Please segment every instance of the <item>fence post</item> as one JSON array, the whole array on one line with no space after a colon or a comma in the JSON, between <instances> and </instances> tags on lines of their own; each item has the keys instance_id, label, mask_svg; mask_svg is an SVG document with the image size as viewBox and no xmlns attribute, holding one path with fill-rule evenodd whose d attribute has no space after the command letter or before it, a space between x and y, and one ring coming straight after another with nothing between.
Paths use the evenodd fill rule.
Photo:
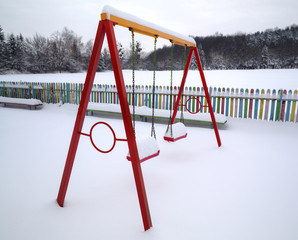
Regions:
<instances>
[{"instance_id":1,"label":"fence post","mask_svg":"<svg viewBox=\"0 0 298 240\"><path fill-rule=\"evenodd\" d=\"M220 106L221 98L219 95L217 98L217 108L216 113L218 113L219 115L220 111ZM218 92L220 96L221 94L221 88L218 88Z\"/></svg>"},{"instance_id":2,"label":"fence post","mask_svg":"<svg viewBox=\"0 0 298 240\"><path fill-rule=\"evenodd\" d=\"M283 91L281 88L279 91L278 89L279 99L278 98L276 108L275 121L280 121L281 109L281 104L283 95Z\"/></svg>"},{"instance_id":3,"label":"fence post","mask_svg":"<svg viewBox=\"0 0 298 240\"><path fill-rule=\"evenodd\" d=\"M230 88L227 88L226 97L226 107L225 116L228 116L229 111L229 107L230 93Z\"/></svg>"},{"instance_id":4,"label":"fence post","mask_svg":"<svg viewBox=\"0 0 298 240\"><path fill-rule=\"evenodd\" d=\"M257 119L258 115L258 111L259 99L259 89L256 89L255 103L254 114L254 119Z\"/></svg>"},{"instance_id":5,"label":"fence post","mask_svg":"<svg viewBox=\"0 0 298 240\"><path fill-rule=\"evenodd\" d=\"M239 90L240 89L236 88L236 92L235 105L234 118L237 118L238 114L238 108L239 96L238 98L239 94Z\"/></svg>"},{"instance_id":6,"label":"fence post","mask_svg":"<svg viewBox=\"0 0 298 240\"><path fill-rule=\"evenodd\" d=\"M224 97L225 93L225 88L222 88L222 95L223 93L222 101L221 110L221 114L224 114L225 110L225 95Z\"/></svg>"},{"instance_id":7,"label":"fence post","mask_svg":"<svg viewBox=\"0 0 298 240\"><path fill-rule=\"evenodd\" d=\"M246 95L244 106L244 118L247 118L248 108L248 98L247 98L249 91L248 89L245 89L245 97Z\"/></svg>"},{"instance_id":8,"label":"fence post","mask_svg":"<svg viewBox=\"0 0 298 240\"><path fill-rule=\"evenodd\" d=\"M253 99L251 98L254 93L254 89L251 89L250 92L249 107L248 118L252 119L252 115L253 103Z\"/></svg>"},{"instance_id":9,"label":"fence post","mask_svg":"<svg viewBox=\"0 0 298 240\"><path fill-rule=\"evenodd\" d=\"M276 100L274 99L276 94L276 90L274 89L273 88L272 95L273 99L272 100L271 105L270 120L273 121L274 117L275 103Z\"/></svg>"},{"instance_id":10,"label":"fence post","mask_svg":"<svg viewBox=\"0 0 298 240\"><path fill-rule=\"evenodd\" d=\"M217 89L218 88L214 87L213 92L213 110L215 113L216 109L216 101Z\"/></svg>"},{"instance_id":11,"label":"fence post","mask_svg":"<svg viewBox=\"0 0 298 240\"><path fill-rule=\"evenodd\" d=\"M259 119L261 119L262 121L263 116L264 102L264 97L263 99L265 92L265 91L263 88L261 91L262 99L260 100L260 104Z\"/></svg>"},{"instance_id":12,"label":"fence post","mask_svg":"<svg viewBox=\"0 0 298 240\"><path fill-rule=\"evenodd\" d=\"M234 91L235 91L233 87L231 90L231 96L232 94L230 105L230 112L229 116L232 117L233 117L234 103Z\"/></svg>"},{"instance_id":13,"label":"fence post","mask_svg":"<svg viewBox=\"0 0 298 240\"><path fill-rule=\"evenodd\" d=\"M284 119L285 113L285 109L286 101L281 99L281 109L280 116L280 120L282 121L286 120ZM286 96L287 92L287 90L285 90L281 93L283 94L282 97L285 96Z\"/></svg>"}]
</instances>

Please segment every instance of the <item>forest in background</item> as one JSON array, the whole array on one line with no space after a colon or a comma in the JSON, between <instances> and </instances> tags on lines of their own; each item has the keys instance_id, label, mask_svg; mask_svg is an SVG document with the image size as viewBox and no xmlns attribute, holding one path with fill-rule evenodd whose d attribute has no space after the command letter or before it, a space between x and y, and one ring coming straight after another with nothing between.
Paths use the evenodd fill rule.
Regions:
<instances>
[{"instance_id":1,"label":"forest in background","mask_svg":"<svg viewBox=\"0 0 298 240\"><path fill-rule=\"evenodd\" d=\"M196 42L199 52L203 68L208 70L219 69L261 69L298 68L298 25L293 25L284 29L277 28L251 34L239 33L232 35L224 35L219 33L205 37L193 36ZM24 39L22 34L17 35L11 34L6 35L0 25L0 74L15 73L41 73L64 72L81 72L87 70L93 46L93 39L84 44L81 37L71 30L64 28L61 32L57 31L49 37L45 37L37 34L32 37ZM137 41L135 44L135 67L139 70L153 70L153 62L154 52L144 52L141 43ZM156 70L169 70L171 67L171 47L165 46L156 50ZM179 70L183 69L184 63L189 50L178 45L174 45L173 52L173 70ZM131 69L132 65L132 59L131 48L126 50L119 41L117 44L121 63L123 69ZM97 71L112 70L109 52L107 48L103 48ZM190 68L195 70L196 64L193 58Z\"/></svg>"}]
</instances>

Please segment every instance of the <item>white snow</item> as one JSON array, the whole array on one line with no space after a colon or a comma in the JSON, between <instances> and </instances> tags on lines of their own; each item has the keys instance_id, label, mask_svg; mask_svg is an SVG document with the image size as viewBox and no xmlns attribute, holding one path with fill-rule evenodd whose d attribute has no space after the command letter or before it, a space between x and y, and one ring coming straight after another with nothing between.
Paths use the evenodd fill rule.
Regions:
<instances>
[{"instance_id":1,"label":"white snow","mask_svg":"<svg viewBox=\"0 0 298 240\"><path fill-rule=\"evenodd\" d=\"M136 141L137 147L140 161L142 161L144 159L157 154L160 150L158 146L158 144L155 138L153 137L149 137L145 138L139 139L137 137ZM130 158L130 153L129 154L128 152L127 157Z\"/></svg>"},{"instance_id":2,"label":"white snow","mask_svg":"<svg viewBox=\"0 0 298 240\"><path fill-rule=\"evenodd\" d=\"M196 44L195 40L193 38L185 36L181 34L168 29L162 27L153 23L146 21L128 13L118 10L108 5L107 5L103 8L102 12L107 14L108 19L110 19L110 15L113 15L120 18L133 22L152 29L168 34L192 43L195 44Z\"/></svg>"},{"instance_id":3,"label":"white snow","mask_svg":"<svg viewBox=\"0 0 298 240\"><path fill-rule=\"evenodd\" d=\"M89 102L88 106L88 110L95 110L99 111L117 113L121 113L120 105L118 104L109 104L95 103ZM189 120L194 120L204 122L212 122L211 117L209 113L202 113L192 114L188 112L184 111L183 114L183 118ZM135 115L139 115L143 116L152 117L152 109L145 106L137 107L136 105L135 110ZM154 114L156 117L169 118L170 116L170 110L156 109L154 110ZM221 114L214 113L215 118L218 123L224 123L227 121L227 117L225 115ZM180 119L180 111L178 111L177 114L176 119ZM130 107L131 114L133 112L132 110L132 106L128 106Z\"/></svg>"},{"instance_id":4,"label":"white snow","mask_svg":"<svg viewBox=\"0 0 298 240\"><path fill-rule=\"evenodd\" d=\"M210 70L204 71L208 87L251 88L268 89L298 89L298 69L277 69L273 70L224 70L216 71ZM0 81L25 82L71 82L84 83L86 77L86 73L64 73L60 74L24 74L4 75L0 75ZM152 85L153 71L135 71L135 77L136 85ZM94 84L110 84L115 85L114 75L112 71L108 71L104 72L96 72ZM156 71L156 86L170 86L170 71ZM202 86L199 72L194 70L190 70L186 80L186 86L196 87L197 86ZM179 86L183 75L183 71L173 71L173 86ZM123 70L124 80L127 85L132 84L132 70Z\"/></svg>"},{"instance_id":5,"label":"white snow","mask_svg":"<svg viewBox=\"0 0 298 240\"><path fill-rule=\"evenodd\" d=\"M180 137L184 136L188 133L187 132L186 128L184 124L180 122L176 123L175 123L170 126L169 127L166 132L164 136L167 137L176 139Z\"/></svg>"},{"instance_id":6,"label":"white snow","mask_svg":"<svg viewBox=\"0 0 298 240\"><path fill-rule=\"evenodd\" d=\"M19 239L66 240L96 239L123 240L198 240L237 240L242 239L265 240L298 240L298 193L297 189L298 175L297 146L298 127L297 123L270 122L258 120L228 118L228 124L219 128L222 145L219 149L213 129L186 125L189 136L182 141L170 143L163 140L166 124L155 124L160 154L156 159L142 164L142 168L153 226L149 231L144 232L131 165L125 158L128 151L127 142L118 142L114 150L108 154L101 154L93 148L88 137L81 136L66 197L64 208L58 207L56 200L76 116L78 106L66 104L59 107L53 104L44 104L43 108L36 111L25 111L20 108L5 108L0 105L0 193L0 239L11 240ZM216 75L218 79L213 86L219 86L224 82L230 87L259 84L256 87L297 89L297 75L297 70L281 71L251 71L229 72L230 75L244 77L227 80L227 71L209 72L209 76ZM92 125L99 121L106 121L112 126L118 138L126 138L122 119L93 116L86 116L82 132L88 133ZM151 123L136 121L137 137L141 138L150 134ZM64 74L47 75L23 75L27 79L35 80L48 78L51 82L62 81ZM137 72L149 80L152 72ZM17 79L21 75L7 76L1 75L0 79L11 77ZM280 81L275 75L284 76ZM109 72L99 76L109 75L114 80ZM76 78L80 75L67 75ZM160 73L165 76L170 72Z\"/></svg>"},{"instance_id":7,"label":"white snow","mask_svg":"<svg viewBox=\"0 0 298 240\"><path fill-rule=\"evenodd\" d=\"M298 201L297 183L298 179L297 144L298 124L271 122L243 119L229 119L228 127L219 129L223 146L218 148L213 130L209 128L188 127L188 137L172 144L162 140L166 124L155 124L160 153L155 161L147 161L141 165L145 183L153 225L149 231L143 233L143 228L131 165L126 159L127 143L119 142L110 154L101 154L92 147L89 138L81 137L68 189L64 208L60 208L55 202L58 191L77 111L77 106L68 104L60 106L45 103L43 109L35 111L25 111L21 109L0 107L0 155L0 239L10 240L21 239L27 240L36 239L50 240L83 239L175 240L182 239L194 240L198 239L211 240L217 239L232 240L246 239L263 240L295 240L298 236ZM98 121L106 121L113 127L118 138L125 138L122 120L87 116L84 125L83 132L88 132L93 124ZM138 137L150 135L151 124L137 121L136 125Z\"/></svg>"},{"instance_id":8,"label":"white snow","mask_svg":"<svg viewBox=\"0 0 298 240\"><path fill-rule=\"evenodd\" d=\"M0 96L0 103L6 103L26 105L36 106L37 105L42 105L43 103L38 99L32 99L34 98L29 99L13 98L8 97L4 97Z\"/></svg>"}]
</instances>

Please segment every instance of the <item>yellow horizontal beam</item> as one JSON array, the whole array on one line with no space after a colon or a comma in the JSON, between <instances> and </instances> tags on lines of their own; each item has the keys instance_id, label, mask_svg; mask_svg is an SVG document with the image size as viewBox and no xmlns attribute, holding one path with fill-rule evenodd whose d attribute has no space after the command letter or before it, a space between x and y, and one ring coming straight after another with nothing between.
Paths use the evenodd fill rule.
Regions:
<instances>
[{"instance_id":1,"label":"yellow horizontal beam","mask_svg":"<svg viewBox=\"0 0 298 240\"><path fill-rule=\"evenodd\" d=\"M134 31L135 32L145 35L153 37L160 37L171 41L175 44L176 44L184 46L194 47L196 46L194 43L178 37L146 26L139 24L123 18L118 17L114 15L110 14L109 19L107 13L102 13L101 16L101 20L106 20L108 19L120 26L128 28Z\"/></svg>"}]
</instances>

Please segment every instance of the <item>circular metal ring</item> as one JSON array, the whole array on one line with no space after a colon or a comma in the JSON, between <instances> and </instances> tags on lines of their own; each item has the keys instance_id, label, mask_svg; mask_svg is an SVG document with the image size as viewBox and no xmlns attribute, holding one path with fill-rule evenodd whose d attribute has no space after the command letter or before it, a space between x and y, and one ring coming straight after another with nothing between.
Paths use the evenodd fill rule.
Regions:
<instances>
[{"instance_id":1,"label":"circular metal ring","mask_svg":"<svg viewBox=\"0 0 298 240\"><path fill-rule=\"evenodd\" d=\"M90 138L91 142L95 149L102 153L108 153L112 151L115 146L116 142L116 136L114 131L110 125L105 122L98 122L96 123L91 127L90 132ZM111 131L113 135L114 139L114 141L112 147L108 150L105 151L98 148L95 144L92 137L92 132L95 126L100 125L98 124L102 124L107 126Z\"/></svg>"},{"instance_id":2,"label":"circular metal ring","mask_svg":"<svg viewBox=\"0 0 298 240\"><path fill-rule=\"evenodd\" d=\"M199 98L193 97L192 97L188 99L185 104L185 107L188 112L192 114L196 114L197 113L201 110L202 106L201 102L200 102ZM186 103L192 99L198 100L197 101L197 108L195 109L198 109L194 112L190 111L188 108L188 104Z\"/></svg>"}]
</instances>

